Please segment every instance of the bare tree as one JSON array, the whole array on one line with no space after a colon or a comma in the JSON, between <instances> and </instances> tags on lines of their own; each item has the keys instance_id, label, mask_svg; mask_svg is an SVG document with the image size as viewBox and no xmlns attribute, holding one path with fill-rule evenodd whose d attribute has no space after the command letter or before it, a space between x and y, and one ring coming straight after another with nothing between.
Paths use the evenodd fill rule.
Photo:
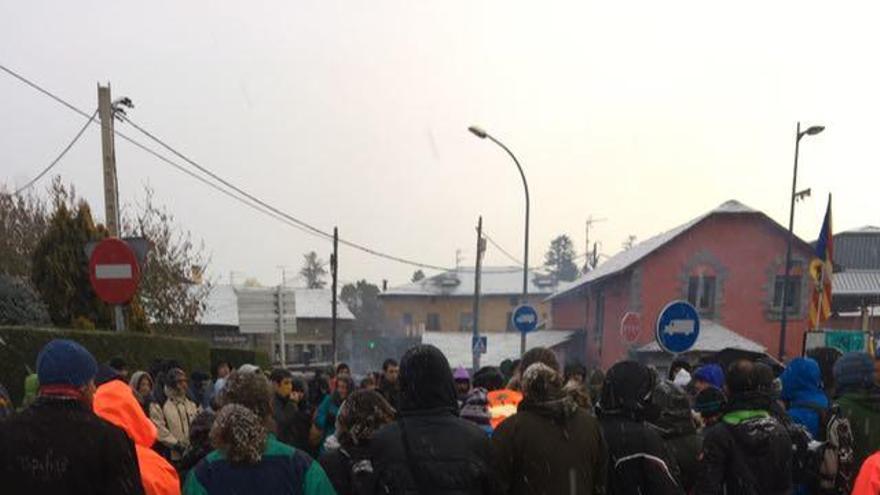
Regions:
<instances>
[{"instance_id":1,"label":"bare tree","mask_svg":"<svg viewBox=\"0 0 880 495\"><path fill-rule=\"evenodd\" d=\"M146 186L143 203L137 204L135 210L127 209L122 222L123 236L142 237L149 241L150 248L142 274L139 292L140 303L150 324L161 329L195 325L205 309L206 302L212 286L212 282L200 280L209 262L203 242L194 243L190 231L184 231L176 225L174 216L163 206L156 205L152 189Z\"/></svg>"}]
</instances>

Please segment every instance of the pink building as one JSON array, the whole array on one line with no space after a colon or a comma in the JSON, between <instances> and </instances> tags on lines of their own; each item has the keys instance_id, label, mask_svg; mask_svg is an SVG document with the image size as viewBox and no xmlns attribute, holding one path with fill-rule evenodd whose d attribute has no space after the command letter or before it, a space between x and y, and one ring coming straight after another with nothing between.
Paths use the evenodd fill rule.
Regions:
<instances>
[{"instance_id":1,"label":"pink building","mask_svg":"<svg viewBox=\"0 0 880 495\"><path fill-rule=\"evenodd\" d=\"M615 256L551 296L552 326L557 329L579 330L586 333L584 352L589 364L605 368L654 341L654 329L659 313L672 300L689 300L699 311L706 326L725 333L729 330L766 348L774 356L779 352L787 230L767 216L736 201L728 201L717 208L680 226L649 239ZM797 238L793 244L792 268L789 285L786 355L800 355L807 319L810 283L803 269L812 255L811 246ZM639 336L633 344L627 343L620 334L621 320L628 311L638 314L641 320Z\"/></svg>"}]
</instances>

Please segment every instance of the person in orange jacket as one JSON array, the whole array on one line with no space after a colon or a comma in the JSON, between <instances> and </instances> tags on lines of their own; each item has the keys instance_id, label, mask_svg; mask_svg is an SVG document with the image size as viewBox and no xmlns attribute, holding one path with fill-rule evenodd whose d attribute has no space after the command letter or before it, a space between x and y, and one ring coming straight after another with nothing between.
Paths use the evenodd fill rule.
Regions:
<instances>
[{"instance_id":1,"label":"person in orange jacket","mask_svg":"<svg viewBox=\"0 0 880 495\"><path fill-rule=\"evenodd\" d=\"M852 495L880 495L880 452L876 452L868 457L863 464L856 479L852 493Z\"/></svg>"},{"instance_id":2,"label":"person in orange jacket","mask_svg":"<svg viewBox=\"0 0 880 495\"><path fill-rule=\"evenodd\" d=\"M179 477L175 469L162 457L151 448L157 438L157 429L151 420L146 416L128 384L115 378L99 386L94 397L93 407L94 413L125 431L134 443L144 490L147 495L180 495L181 491Z\"/></svg>"}]
</instances>

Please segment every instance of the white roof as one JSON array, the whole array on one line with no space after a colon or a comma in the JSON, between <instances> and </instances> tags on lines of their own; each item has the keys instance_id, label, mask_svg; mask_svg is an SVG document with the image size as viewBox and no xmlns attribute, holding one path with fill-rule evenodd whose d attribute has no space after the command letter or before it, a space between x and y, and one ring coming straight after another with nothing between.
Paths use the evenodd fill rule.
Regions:
<instances>
[{"instance_id":1,"label":"white roof","mask_svg":"<svg viewBox=\"0 0 880 495\"><path fill-rule=\"evenodd\" d=\"M686 223L641 242L626 250L619 253L589 272L572 282L561 284L556 292L549 299L553 299L581 286L618 273L625 270L663 246L711 215L724 214L760 213L759 212L735 200L729 200L718 207Z\"/></svg>"},{"instance_id":2,"label":"white roof","mask_svg":"<svg viewBox=\"0 0 880 495\"><path fill-rule=\"evenodd\" d=\"M395 296L421 296L474 297L475 269L471 267L462 267L456 270L449 271L411 283L391 288L380 294L380 297ZM481 277L481 295L519 295L522 290L523 272L521 267L483 267ZM553 293L557 286L550 276L536 272L531 272L529 279L529 294L548 295Z\"/></svg>"},{"instance_id":3,"label":"white roof","mask_svg":"<svg viewBox=\"0 0 880 495\"><path fill-rule=\"evenodd\" d=\"M200 319L200 323L204 325L218 325L239 326L237 300L235 289L231 284L213 285L207 299L205 312ZM332 292L327 289L312 289L294 288L297 319L332 319ZM354 316L344 303L338 300L337 309L337 320L353 320Z\"/></svg>"},{"instance_id":4,"label":"white roof","mask_svg":"<svg viewBox=\"0 0 880 495\"><path fill-rule=\"evenodd\" d=\"M733 348L757 352L765 352L767 348L742 336L731 330L711 320L700 320L700 333L694 346L689 352L716 352L728 348ZM640 353L662 352L656 341L640 347L636 351Z\"/></svg>"},{"instance_id":5,"label":"white roof","mask_svg":"<svg viewBox=\"0 0 880 495\"><path fill-rule=\"evenodd\" d=\"M472 334L464 332L424 332L422 336L422 343L434 345L444 353L453 369L460 366L471 369L472 363ZM487 337L487 353L481 356L481 366L499 366L504 359L517 359L520 355L520 334L516 332L488 332L481 335ZM540 330L528 334L527 340L528 348L541 347L551 348L565 343L574 335L575 331L551 330Z\"/></svg>"}]
</instances>

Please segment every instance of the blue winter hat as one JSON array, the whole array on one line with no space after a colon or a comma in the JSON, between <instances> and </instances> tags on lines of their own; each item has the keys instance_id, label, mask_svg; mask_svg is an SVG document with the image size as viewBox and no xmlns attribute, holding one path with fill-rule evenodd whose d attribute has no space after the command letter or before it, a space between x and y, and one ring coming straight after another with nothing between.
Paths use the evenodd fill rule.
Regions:
<instances>
[{"instance_id":1,"label":"blue winter hat","mask_svg":"<svg viewBox=\"0 0 880 495\"><path fill-rule=\"evenodd\" d=\"M703 381L719 389L723 389L725 381L724 373L720 365L716 364L708 364L699 367L693 374L693 381Z\"/></svg>"},{"instance_id":2,"label":"blue winter hat","mask_svg":"<svg viewBox=\"0 0 880 495\"><path fill-rule=\"evenodd\" d=\"M867 353L859 352L850 352L845 354L836 361L833 368L833 373L837 387L866 387L872 383L874 375L874 365L873 360Z\"/></svg>"},{"instance_id":3,"label":"blue winter hat","mask_svg":"<svg viewBox=\"0 0 880 495\"><path fill-rule=\"evenodd\" d=\"M97 362L90 352L79 344L71 340L63 339L55 339L46 344L38 355L36 364L38 378L40 385L60 385L64 384L79 387L83 386L95 377L97 372Z\"/></svg>"}]
</instances>

